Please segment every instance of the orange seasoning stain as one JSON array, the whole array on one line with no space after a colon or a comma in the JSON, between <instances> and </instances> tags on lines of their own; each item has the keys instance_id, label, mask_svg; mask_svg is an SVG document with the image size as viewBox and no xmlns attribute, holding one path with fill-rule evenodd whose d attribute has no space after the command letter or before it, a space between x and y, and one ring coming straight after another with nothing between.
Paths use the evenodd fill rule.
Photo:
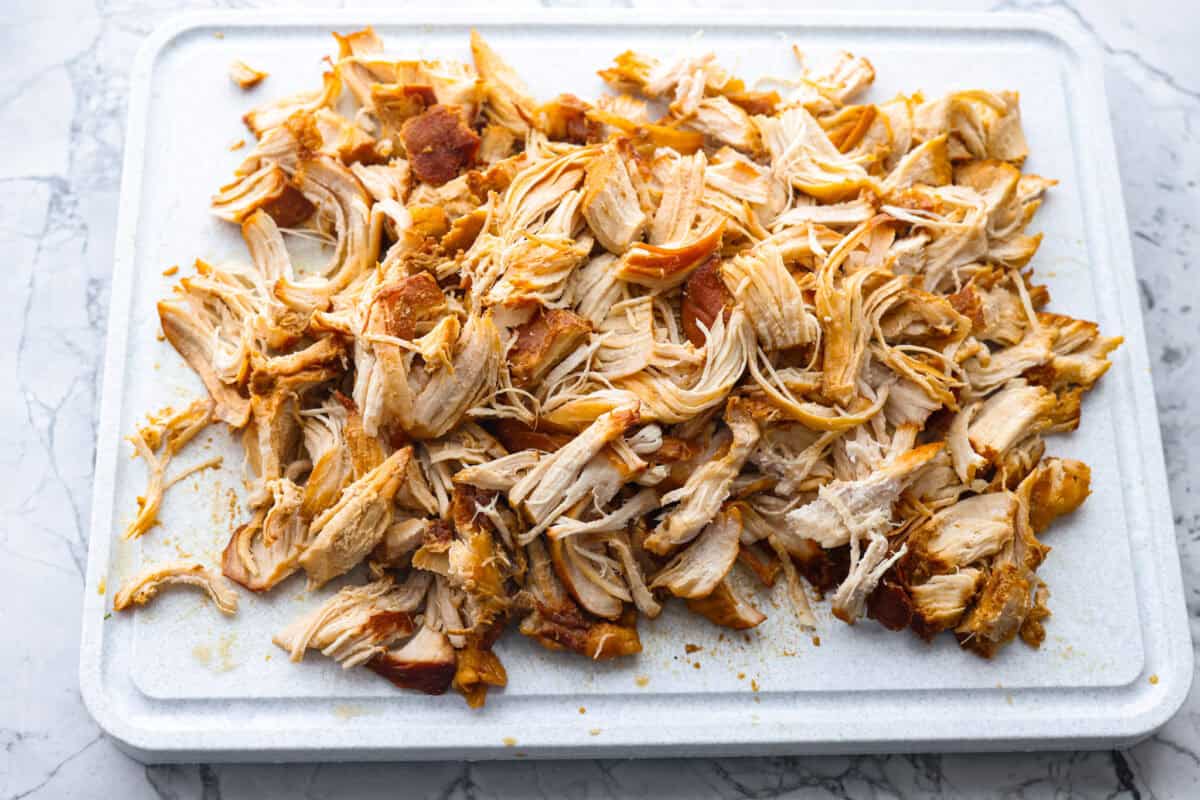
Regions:
<instances>
[{"instance_id":1,"label":"orange seasoning stain","mask_svg":"<svg viewBox=\"0 0 1200 800\"><path fill-rule=\"evenodd\" d=\"M751 688L753 692L758 692L760 687L756 679L751 679Z\"/></svg>"},{"instance_id":2,"label":"orange seasoning stain","mask_svg":"<svg viewBox=\"0 0 1200 800\"><path fill-rule=\"evenodd\" d=\"M635 682L638 687L644 688L648 685L650 680L649 676L644 675L640 675L635 678Z\"/></svg>"},{"instance_id":3,"label":"orange seasoning stain","mask_svg":"<svg viewBox=\"0 0 1200 800\"><path fill-rule=\"evenodd\" d=\"M168 277L176 275L179 271L179 266L176 264L162 271L162 275Z\"/></svg>"},{"instance_id":4,"label":"orange seasoning stain","mask_svg":"<svg viewBox=\"0 0 1200 800\"><path fill-rule=\"evenodd\" d=\"M238 139L229 146L229 151L235 151L240 149L245 146L245 139Z\"/></svg>"},{"instance_id":5,"label":"orange seasoning stain","mask_svg":"<svg viewBox=\"0 0 1200 800\"><path fill-rule=\"evenodd\" d=\"M582 706L578 709L579 714L582 714L580 715L586 714L586 708Z\"/></svg>"},{"instance_id":6,"label":"orange seasoning stain","mask_svg":"<svg viewBox=\"0 0 1200 800\"><path fill-rule=\"evenodd\" d=\"M689 643L685 645L685 652L688 654L692 654L703 650L703 647L693 644Z\"/></svg>"},{"instance_id":7,"label":"orange seasoning stain","mask_svg":"<svg viewBox=\"0 0 1200 800\"><path fill-rule=\"evenodd\" d=\"M737 675L737 679L740 680L744 680L746 676L744 672L739 672Z\"/></svg>"},{"instance_id":8,"label":"orange seasoning stain","mask_svg":"<svg viewBox=\"0 0 1200 800\"><path fill-rule=\"evenodd\" d=\"M700 662L694 662L693 665L694 669L700 670L701 666Z\"/></svg>"},{"instance_id":9,"label":"orange seasoning stain","mask_svg":"<svg viewBox=\"0 0 1200 800\"><path fill-rule=\"evenodd\" d=\"M231 525L235 524L238 518L240 512L237 494L232 488L226 491L226 505L227 519Z\"/></svg>"},{"instance_id":10,"label":"orange seasoning stain","mask_svg":"<svg viewBox=\"0 0 1200 800\"><path fill-rule=\"evenodd\" d=\"M1152 674L1149 678L1149 683L1152 685L1157 685L1159 681L1157 674Z\"/></svg>"},{"instance_id":11,"label":"orange seasoning stain","mask_svg":"<svg viewBox=\"0 0 1200 800\"><path fill-rule=\"evenodd\" d=\"M106 594L106 578L102 577L99 582L97 588L97 593L102 596Z\"/></svg>"},{"instance_id":12,"label":"orange seasoning stain","mask_svg":"<svg viewBox=\"0 0 1200 800\"><path fill-rule=\"evenodd\" d=\"M501 740L505 747L514 747L517 743L517 739L513 737L505 737Z\"/></svg>"},{"instance_id":13,"label":"orange seasoning stain","mask_svg":"<svg viewBox=\"0 0 1200 800\"><path fill-rule=\"evenodd\" d=\"M816 647L821 647L821 641L819 636L814 635L812 638L812 644Z\"/></svg>"}]
</instances>

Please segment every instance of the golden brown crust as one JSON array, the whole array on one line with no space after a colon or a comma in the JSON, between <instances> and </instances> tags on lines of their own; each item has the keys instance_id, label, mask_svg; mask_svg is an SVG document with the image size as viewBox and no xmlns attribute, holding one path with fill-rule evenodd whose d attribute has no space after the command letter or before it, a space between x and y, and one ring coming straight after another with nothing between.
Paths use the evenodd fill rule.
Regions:
<instances>
[{"instance_id":1,"label":"golden brown crust","mask_svg":"<svg viewBox=\"0 0 1200 800\"><path fill-rule=\"evenodd\" d=\"M1047 459L1035 475L1030 495L1030 525L1035 533L1040 533L1047 529L1054 520L1079 508L1090 494L1091 471L1086 463L1070 459Z\"/></svg>"},{"instance_id":2,"label":"golden brown crust","mask_svg":"<svg viewBox=\"0 0 1200 800\"><path fill-rule=\"evenodd\" d=\"M542 128L550 139L581 145L600 141L601 125L587 115L591 106L571 94L563 94L541 107L539 113Z\"/></svg>"},{"instance_id":3,"label":"golden brown crust","mask_svg":"<svg viewBox=\"0 0 1200 800\"><path fill-rule=\"evenodd\" d=\"M455 660L446 662L432 661L428 662L399 660L390 653L385 653L374 657L366 664L367 668L386 679L399 688L411 689L432 695L443 695L450 687L457 669Z\"/></svg>"},{"instance_id":4,"label":"golden brown crust","mask_svg":"<svg viewBox=\"0 0 1200 800\"><path fill-rule=\"evenodd\" d=\"M420 272L384 285L376 292L370 307L370 326L382 333L404 339L415 339L419 324L437 319L446 310L446 298L435 278L427 272Z\"/></svg>"},{"instance_id":5,"label":"golden brown crust","mask_svg":"<svg viewBox=\"0 0 1200 800\"><path fill-rule=\"evenodd\" d=\"M533 319L516 329L516 337L508 355L509 367L514 381L519 387L536 383L560 361L582 343L592 329L590 323L572 312L560 309L549 309L535 315Z\"/></svg>"},{"instance_id":6,"label":"golden brown crust","mask_svg":"<svg viewBox=\"0 0 1200 800\"><path fill-rule=\"evenodd\" d=\"M459 173L473 165L480 145L480 137L466 126L458 109L443 105L435 105L404 122L401 134L413 172L421 180L436 185L441 185L457 177Z\"/></svg>"},{"instance_id":7,"label":"golden brown crust","mask_svg":"<svg viewBox=\"0 0 1200 800\"><path fill-rule=\"evenodd\" d=\"M780 95L774 91L740 91L742 92L726 93L725 97L751 115L773 115L781 100Z\"/></svg>"},{"instance_id":8,"label":"golden brown crust","mask_svg":"<svg viewBox=\"0 0 1200 800\"><path fill-rule=\"evenodd\" d=\"M715 258L710 258L694 271L685 283L681 305L681 323L689 341L697 347L703 346L707 338L706 331L710 329L718 314L724 314L727 321L732 303L732 298L720 276L720 261Z\"/></svg>"},{"instance_id":9,"label":"golden brown crust","mask_svg":"<svg viewBox=\"0 0 1200 800\"><path fill-rule=\"evenodd\" d=\"M553 452L569 442L573 437L568 434L542 429L534 429L520 420L510 419L501 419L492 424L491 429L507 450L514 452L530 449Z\"/></svg>"}]
</instances>

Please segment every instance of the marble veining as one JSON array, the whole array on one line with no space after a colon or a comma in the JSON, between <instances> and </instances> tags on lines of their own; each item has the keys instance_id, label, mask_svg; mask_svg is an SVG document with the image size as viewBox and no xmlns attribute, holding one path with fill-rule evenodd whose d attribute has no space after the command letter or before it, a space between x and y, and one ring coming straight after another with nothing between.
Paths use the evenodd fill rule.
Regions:
<instances>
[{"instance_id":1,"label":"marble veining","mask_svg":"<svg viewBox=\"0 0 1200 800\"><path fill-rule=\"evenodd\" d=\"M0 349L0 377L11 390L0 394L0 509L0 617L9 622L0 656L0 798L27 798L110 797L227 800L238 798L431 797L460 798L657 796L685 798L1054 796L1165 798L1200 796L1200 687L1160 733L1128 751L1010 754L365 765L199 765L146 767L126 757L100 732L83 707L78 691L77 651L99 386L130 68L138 43L159 23L181 9L199 7L328 7L331 2L262 0L7 0L0 9L0 245L6 273L0 331L11 345ZM929 9L1037 10L1072 26L1101 46L1153 367L1169 480L1194 636L1200 627L1200 449L1200 379L1196 378L1200 285L1189 258L1200 252L1200 147L1200 69L1195 55L1200 19L1185 0L953 2L909 3ZM871 4L840 0L839 8L871 8ZM346 2L338 7L370 7L371 2ZM644 0L611 3L646 8Z\"/></svg>"}]
</instances>

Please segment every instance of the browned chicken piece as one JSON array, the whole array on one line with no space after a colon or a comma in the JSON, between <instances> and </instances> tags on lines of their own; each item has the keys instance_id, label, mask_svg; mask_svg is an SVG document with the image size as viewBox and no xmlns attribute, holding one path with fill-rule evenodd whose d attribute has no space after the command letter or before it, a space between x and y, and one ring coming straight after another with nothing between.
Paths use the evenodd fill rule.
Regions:
<instances>
[{"instance_id":1,"label":"browned chicken piece","mask_svg":"<svg viewBox=\"0 0 1200 800\"><path fill-rule=\"evenodd\" d=\"M437 105L437 97L432 86L417 84L377 84L370 85L370 99L375 112L382 123L393 131L400 132L408 120L421 115L428 109Z\"/></svg>"},{"instance_id":2,"label":"browned chicken piece","mask_svg":"<svg viewBox=\"0 0 1200 800\"><path fill-rule=\"evenodd\" d=\"M534 117L537 104L530 96L528 90L516 72L487 43L477 32L472 31L470 43L474 63L483 84L484 112L490 120L521 137L527 132Z\"/></svg>"},{"instance_id":3,"label":"browned chicken piece","mask_svg":"<svg viewBox=\"0 0 1200 800\"><path fill-rule=\"evenodd\" d=\"M271 216L280 226L287 227L297 225L310 217L316 209L291 182L287 174L278 165L270 164L225 186L212 198L211 207L216 217L230 222L241 223L257 210L261 209Z\"/></svg>"},{"instance_id":4,"label":"browned chicken piece","mask_svg":"<svg viewBox=\"0 0 1200 800\"><path fill-rule=\"evenodd\" d=\"M320 108L310 111L302 111L294 114L285 121L284 128L295 138L297 145L297 161L324 155L337 160L352 169L364 163L371 164L386 160L391 151L390 142L382 144L354 122L327 108Z\"/></svg>"},{"instance_id":5,"label":"browned chicken piece","mask_svg":"<svg viewBox=\"0 0 1200 800\"><path fill-rule=\"evenodd\" d=\"M1056 519L1079 508L1090 494L1091 471L1086 463L1070 459L1046 458L1032 476L1033 481L1029 501L1029 521L1034 533L1041 533Z\"/></svg>"},{"instance_id":6,"label":"browned chicken piece","mask_svg":"<svg viewBox=\"0 0 1200 800\"><path fill-rule=\"evenodd\" d=\"M711 328L718 315L724 315L727 323L733 299L725 285L719 260L711 258L693 272L684 285L681 307L681 324L684 332L690 342L697 347L703 347L707 339L706 332Z\"/></svg>"},{"instance_id":7,"label":"browned chicken piece","mask_svg":"<svg viewBox=\"0 0 1200 800\"><path fill-rule=\"evenodd\" d=\"M446 298L433 275L428 272L418 272L382 286L376 290L369 307L372 327L388 335L403 339L411 340L416 338L419 330L429 326L447 311Z\"/></svg>"},{"instance_id":8,"label":"browned chicken piece","mask_svg":"<svg viewBox=\"0 0 1200 800\"><path fill-rule=\"evenodd\" d=\"M652 289L668 289L683 283L693 271L706 262L720 247L724 230L724 223L713 216L707 224L696 229L685 242L657 245L638 242L627 250L618 262L617 278Z\"/></svg>"},{"instance_id":9,"label":"browned chicken piece","mask_svg":"<svg viewBox=\"0 0 1200 800\"><path fill-rule=\"evenodd\" d=\"M268 484L272 497L269 509L255 514L252 519L235 530L222 556L222 571L225 576L252 591L265 591L274 587L299 569L299 558L309 541L309 519L303 513L304 495L296 484L286 478L280 478Z\"/></svg>"},{"instance_id":10,"label":"browned chicken piece","mask_svg":"<svg viewBox=\"0 0 1200 800\"><path fill-rule=\"evenodd\" d=\"M641 653L641 645L636 628L634 615L626 612L616 624L590 619L572 601L557 578L549 556L540 540L535 540L528 546L529 560L529 590L533 599L533 611L523 619L520 625L520 632L550 649L572 651L595 660L600 660Z\"/></svg>"},{"instance_id":11,"label":"browned chicken piece","mask_svg":"<svg viewBox=\"0 0 1200 800\"><path fill-rule=\"evenodd\" d=\"M977 593L983 574L980 569L966 568L953 573L931 576L924 583L911 587L910 592L913 605L913 627L921 636L927 639L940 632L955 627L959 622L965 610Z\"/></svg>"},{"instance_id":12,"label":"browned chicken piece","mask_svg":"<svg viewBox=\"0 0 1200 800\"><path fill-rule=\"evenodd\" d=\"M319 586L348 571L362 561L382 540L393 518L392 502L403 481L412 450L406 447L395 452L377 467L346 487L336 503L313 520L311 527L312 540L298 561L308 574L310 585Z\"/></svg>"},{"instance_id":13,"label":"browned chicken piece","mask_svg":"<svg viewBox=\"0 0 1200 800\"><path fill-rule=\"evenodd\" d=\"M1017 497L1012 492L996 492L967 498L934 515L929 521L910 537L909 543L914 555L923 561L926 568L936 572L949 572L975 564L1000 552L1014 536L1018 503Z\"/></svg>"},{"instance_id":14,"label":"browned chicken piece","mask_svg":"<svg viewBox=\"0 0 1200 800\"><path fill-rule=\"evenodd\" d=\"M1095 323L1075 319L1061 315L1042 312L1038 314L1039 322L1055 332L1051 357L1040 365L1027 371L1026 375L1031 381L1059 391L1071 386L1078 386L1089 391L1111 365L1107 356L1122 343L1123 337L1102 337Z\"/></svg>"},{"instance_id":15,"label":"browned chicken piece","mask_svg":"<svg viewBox=\"0 0 1200 800\"><path fill-rule=\"evenodd\" d=\"M687 599L687 605L689 609L703 616L717 625L738 630L745 630L755 627L765 621L767 617L737 593L726 578L718 583L715 589L705 597Z\"/></svg>"},{"instance_id":16,"label":"browned chicken piece","mask_svg":"<svg viewBox=\"0 0 1200 800\"><path fill-rule=\"evenodd\" d=\"M411 168L418 179L436 185L445 184L473 165L480 146L480 137L464 123L460 110L453 107L436 105L404 122L401 134Z\"/></svg>"},{"instance_id":17,"label":"browned chicken piece","mask_svg":"<svg viewBox=\"0 0 1200 800\"><path fill-rule=\"evenodd\" d=\"M1031 581L1032 571L1008 561L993 566L974 605L954 630L961 644L983 656L990 658L1003 646L1016 637L1033 607L1033 585Z\"/></svg>"},{"instance_id":18,"label":"browned chicken piece","mask_svg":"<svg viewBox=\"0 0 1200 800\"><path fill-rule=\"evenodd\" d=\"M539 128L543 130L550 139L580 145L601 141L601 125L589 116L590 106L573 94L563 94L538 109L538 118Z\"/></svg>"},{"instance_id":19,"label":"browned chicken piece","mask_svg":"<svg viewBox=\"0 0 1200 800\"><path fill-rule=\"evenodd\" d=\"M332 106L341 92L342 83L334 72L326 72L322 77L322 87L318 90L300 93L259 106L243 116L244 123L260 140L272 130L282 125L296 112L314 111L321 108Z\"/></svg>"},{"instance_id":20,"label":"browned chicken piece","mask_svg":"<svg viewBox=\"0 0 1200 800\"><path fill-rule=\"evenodd\" d=\"M1042 432L1054 425L1056 417L1063 411L1058 396L1041 386L1031 385L1020 379L1010 381L999 391L988 398L969 425L968 438L973 449L981 455L996 463L1012 448L1027 438Z\"/></svg>"},{"instance_id":21,"label":"browned chicken piece","mask_svg":"<svg viewBox=\"0 0 1200 800\"><path fill-rule=\"evenodd\" d=\"M503 687L507 685L507 672L497 655L489 649L472 644L457 652L456 669L452 685L462 693L469 707L478 708L485 704L487 694L490 687Z\"/></svg>"},{"instance_id":22,"label":"browned chicken piece","mask_svg":"<svg viewBox=\"0 0 1200 800\"><path fill-rule=\"evenodd\" d=\"M592 327L588 321L569 311L558 309L550 309L537 312L532 320L516 328L514 341L508 352L509 368L515 385L524 387L539 384L548 372L567 356L579 347L591 331Z\"/></svg>"},{"instance_id":23,"label":"browned chicken piece","mask_svg":"<svg viewBox=\"0 0 1200 800\"><path fill-rule=\"evenodd\" d=\"M458 485L454 487L451 508L454 535L446 550L446 577L450 586L463 592L467 596L463 610L469 627L476 633L503 622L512 603L509 593L508 580L518 569L504 544L504 536L497 531L497 520L504 520L499 511L489 515L488 508L494 511L499 494L478 490L471 486Z\"/></svg>"},{"instance_id":24,"label":"browned chicken piece","mask_svg":"<svg viewBox=\"0 0 1200 800\"><path fill-rule=\"evenodd\" d=\"M427 694L438 695L445 693L454 679L457 667L457 656L446 635L423 626L412 638L399 648L385 651L373 657L366 665L371 670L400 688L413 689Z\"/></svg>"},{"instance_id":25,"label":"browned chicken piece","mask_svg":"<svg viewBox=\"0 0 1200 800\"><path fill-rule=\"evenodd\" d=\"M213 415L235 428L242 428L250 418L250 402L248 396L235 384L226 383L218 374L214 364L215 352L213 344L217 337L215 327L208 321L198 316L188 303L181 300L159 301L157 308L164 335L167 339L203 382L214 404Z\"/></svg>"}]
</instances>

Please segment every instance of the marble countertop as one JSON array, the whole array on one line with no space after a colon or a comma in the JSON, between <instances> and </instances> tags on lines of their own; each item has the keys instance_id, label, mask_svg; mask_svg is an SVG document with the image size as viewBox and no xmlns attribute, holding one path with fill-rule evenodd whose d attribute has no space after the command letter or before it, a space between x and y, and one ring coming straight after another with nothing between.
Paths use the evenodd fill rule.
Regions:
<instances>
[{"instance_id":1,"label":"marble countertop","mask_svg":"<svg viewBox=\"0 0 1200 800\"><path fill-rule=\"evenodd\" d=\"M0 347L0 377L16 391L0 395L3 527L0 531L0 614L8 638L0 653L0 799L107 796L126 798L431 797L459 798L656 796L685 798L1019 796L1200 797L1200 680L1180 713L1154 737L1127 751L1024 754L362 765L143 766L123 755L92 721L79 698L77 653L98 398L130 67L137 45L159 22L187 7L333 5L252 0L5 0L0 11L0 242L7 272L0 331L14 346ZM968 1L915 3L932 9L1035 9L1079 29L1102 48L1151 354L1176 528L1194 633L1200 625L1200 490L1200 350L1200 282L1190 259L1200 254L1200 63L1195 54L1200 18L1186 0L1117 0L1101 3ZM838 8L869 5L839 0Z\"/></svg>"}]
</instances>

